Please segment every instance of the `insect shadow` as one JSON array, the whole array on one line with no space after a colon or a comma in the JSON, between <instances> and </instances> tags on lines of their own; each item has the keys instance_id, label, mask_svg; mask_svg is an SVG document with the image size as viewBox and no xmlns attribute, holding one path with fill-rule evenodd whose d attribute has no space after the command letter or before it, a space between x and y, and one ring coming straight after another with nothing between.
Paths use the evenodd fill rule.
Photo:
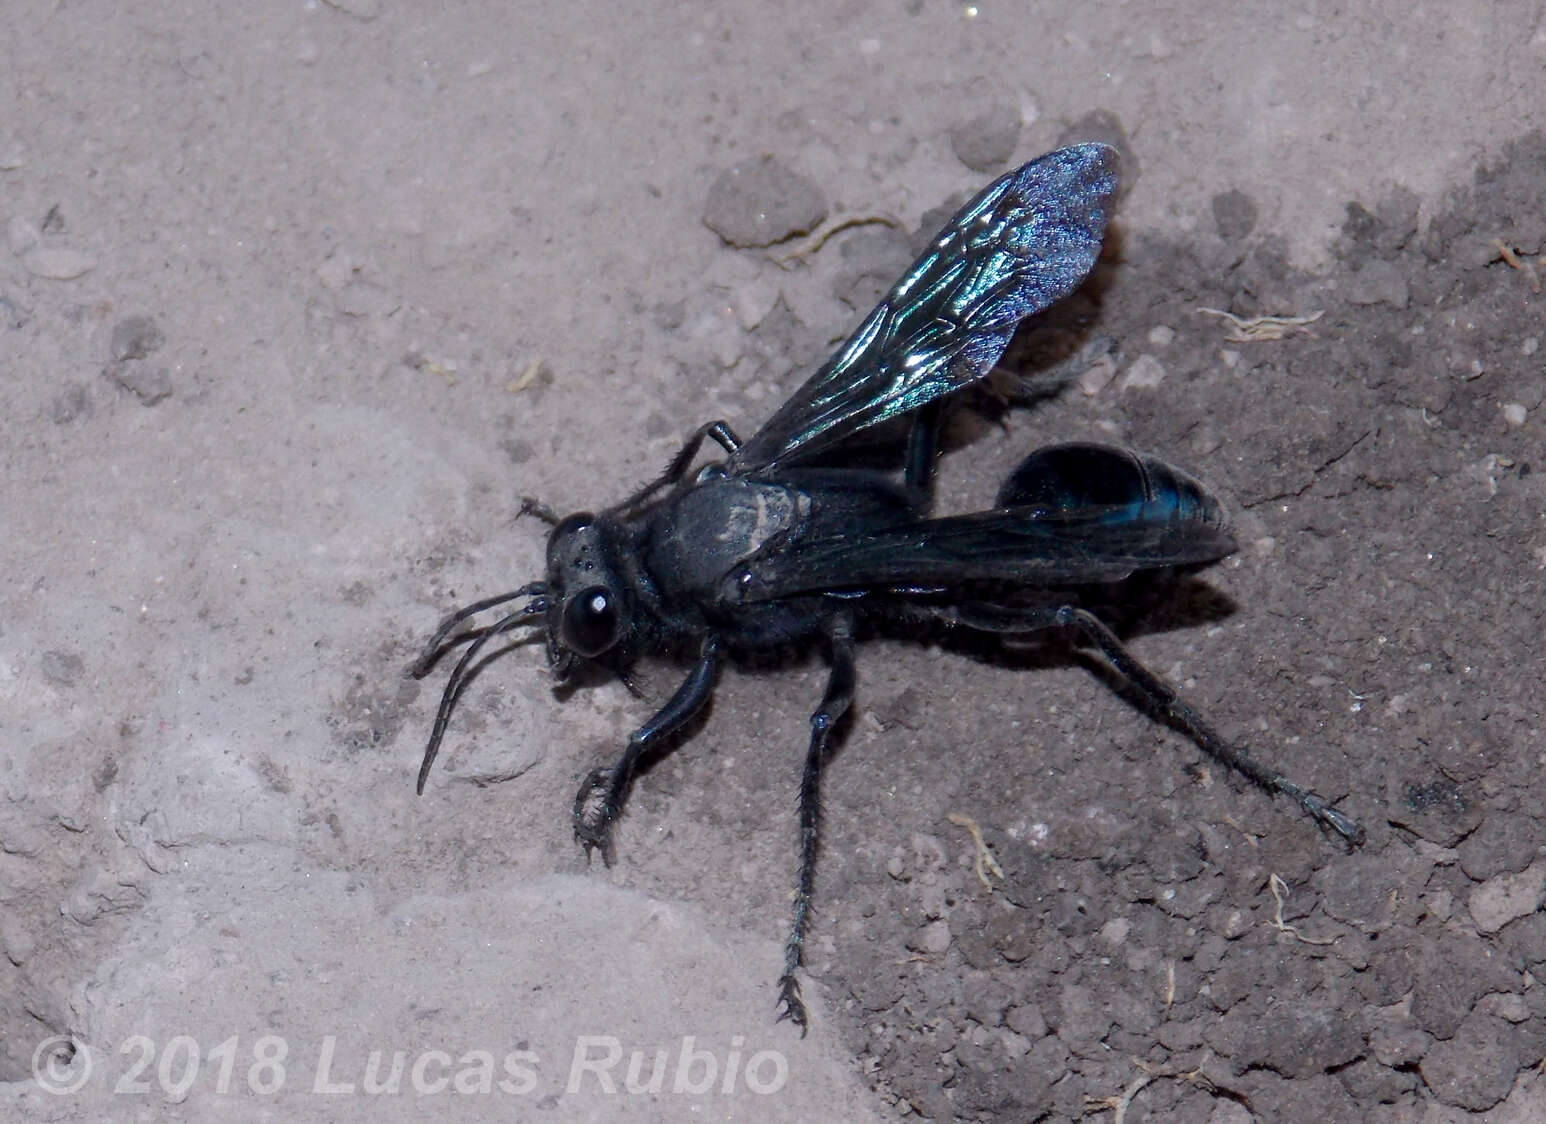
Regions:
<instances>
[{"instance_id":1,"label":"insect shadow","mask_svg":"<svg viewBox=\"0 0 1546 1124\"><path fill-rule=\"evenodd\" d=\"M612 831L640 762L680 736L709 702L722 662L819 644L829 664L826 688L814 713L798 793L799 867L779 993L780 1017L808 1024L799 982L818 854L821 770L855 694L855 643L874 628L939 629L1008 638L1055 629L1079 633L1152 713L1269 793L1289 796L1324 829L1354 846L1364 833L1351 818L1227 740L1131 654L1116 633L1082 603L1080 592L1145 572L1206 564L1235 551L1220 502L1196 479L1159 459L1104 445L1072 443L1036 449L1005 477L990 508L959 515L933 516L935 469L946 399L989 376L1021 321L1061 301L1079 287L1099 256L1117 186L1116 153L1105 145L1084 143L1047 154L988 184L960 209L840 348L753 434L744 440L722 419L701 424L660 476L609 509L550 519L544 577L465 607L444 620L409 673L422 678L447 650L466 644L444 687L417 780L422 793L451 716L491 643L529 625L541 627L551 673L560 684L591 670L615 674L637 691L631 670L643 655L684 655L691 668L669 699L632 734L616 763L589 773L574 800L572 819L578 842L610 863ZM905 430L900 473L865 463L865 445L888 425ZM488 625L468 626L477 614L515 602L520 605ZM697 465L706 441L720 446L725 458Z\"/></svg>"}]
</instances>

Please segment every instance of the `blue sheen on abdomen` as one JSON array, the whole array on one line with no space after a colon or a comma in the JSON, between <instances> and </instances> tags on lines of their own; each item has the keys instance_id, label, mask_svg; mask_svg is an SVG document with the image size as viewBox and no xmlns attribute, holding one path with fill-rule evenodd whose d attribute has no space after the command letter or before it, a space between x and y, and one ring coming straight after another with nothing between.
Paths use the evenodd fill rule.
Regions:
<instances>
[{"instance_id":1,"label":"blue sheen on abdomen","mask_svg":"<svg viewBox=\"0 0 1546 1124\"><path fill-rule=\"evenodd\" d=\"M998 493L996 507L1036 507L1048 513L1103 510L1101 521L1114 524L1197 523L1221 526L1224 522L1222 506L1199 481L1164 462L1114 447L1090 443L1070 443L1042 448L1027 456L1008 477Z\"/></svg>"}]
</instances>

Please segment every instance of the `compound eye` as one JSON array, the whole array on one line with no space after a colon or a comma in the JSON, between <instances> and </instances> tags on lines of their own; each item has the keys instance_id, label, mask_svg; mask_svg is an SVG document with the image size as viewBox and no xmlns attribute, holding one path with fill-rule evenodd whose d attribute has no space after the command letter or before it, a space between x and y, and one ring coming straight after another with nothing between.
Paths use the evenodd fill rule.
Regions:
<instances>
[{"instance_id":1,"label":"compound eye","mask_svg":"<svg viewBox=\"0 0 1546 1124\"><path fill-rule=\"evenodd\" d=\"M583 657L594 657L611 648L617 642L621 626L620 614L613 597L604 587L596 586L583 590L568 601L563 611L562 622L563 641L566 647Z\"/></svg>"},{"instance_id":2,"label":"compound eye","mask_svg":"<svg viewBox=\"0 0 1546 1124\"><path fill-rule=\"evenodd\" d=\"M594 516L588 512L577 512L567 516L557 523L550 535L550 539L556 540L566 538L587 528L594 520Z\"/></svg>"}]
</instances>

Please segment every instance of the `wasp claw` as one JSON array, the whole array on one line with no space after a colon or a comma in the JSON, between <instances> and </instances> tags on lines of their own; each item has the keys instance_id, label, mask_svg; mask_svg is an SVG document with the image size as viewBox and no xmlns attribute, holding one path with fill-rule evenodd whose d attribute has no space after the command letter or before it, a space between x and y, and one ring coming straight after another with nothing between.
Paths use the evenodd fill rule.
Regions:
<instances>
[{"instance_id":1,"label":"wasp claw","mask_svg":"<svg viewBox=\"0 0 1546 1124\"><path fill-rule=\"evenodd\" d=\"M776 1021L788 1020L800 1028L801 1038L806 1036L809 1022L807 1009L800 995L799 981L791 974L786 974L779 980L779 997L777 1003L779 1010Z\"/></svg>"}]
</instances>

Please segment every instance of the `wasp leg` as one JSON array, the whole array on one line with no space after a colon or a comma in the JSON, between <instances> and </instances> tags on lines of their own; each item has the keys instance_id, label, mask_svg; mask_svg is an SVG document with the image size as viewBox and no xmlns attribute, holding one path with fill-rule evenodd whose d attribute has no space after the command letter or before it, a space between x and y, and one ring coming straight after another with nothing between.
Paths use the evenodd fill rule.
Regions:
<instances>
[{"instance_id":1,"label":"wasp leg","mask_svg":"<svg viewBox=\"0 0 1546 1124\"><path fill-rule=\"evenodd\" d=\"M743 443L725 421L718 420L701 425L688 439L672 460L662 475L639 490L612 510L619 512L625 512L635 508L661 489L675 484L681 479L696 456L704 440L711 437L729 454L734 454Z\"/></svg>"},{"instance_id":2,"label":"wasp leg","mask_svg":"<svg viewBox=\"0 0 1546 1124\"><path fill-rule=\"evenodd\" d=\"M633 733L623 754L611 770L596 768L587 777L576 796L573 812L574 833L588 855L598 848L607 866L612 862L611 829L623 806L634 771L640 756L660 740L679 729L699 711L711 696L716 678L720 644L716 637L710 636L704 640L697 663L670 699L656 714Z\"/></svg>"},{"instance_id":3,"label":"wasp leg","mask_svg":"<svg viewBox=\"0 0 1546 1124\"><path fill-rule=\"evenodd\" d=\"M1058 623L1077 627L1097 645L1108 660L1155 708L1166 719L1188 735L1211 756L1249 779L1269 793L1286 795L1299 804L1322 828L1337 833L1349 847L1356 847L1364 841L1364 831L1354 820L1332 807L1322 798L1255 760L1241 747L1235 746L1221 736L1167 684L1140 663L1105 624L1088 611L1067 605L1058 611Z\"/></svg>"},{"instance_id":4,"label":"wasp leg","mask_svg":"<svg viewBox=\"0 0 1546 1124\"><path fill-rule=\"evenodd\" d=\"M935 400L920 408L915 414L909 436L904 469L904 483L911 495L918 515L927 515L933 505L936 461L944 400Z\"/></svg>"},{"instance_id":5,"label":"wasp leg","mask_svg":"<svg viewBox=\"0 0 1546 1124\"><path fill-rule=\"evenodd\" d=\"M561 522L561 518L553 508L535 496L523 496L517 513L516 518L529 514L534 515L549 527L555 527Z\"/></svg>"},{"instance_id":6,"label":"wasp leg","mask_svg":"<svg viewBox=\"0 0 1546 1124\"><path fill-rule=\"evenodd\" d=\"M993 632L1034 631L1049 627L1075 627L1091 640L1120 675L1126 679L1160 717L1193 740L1203 751L1273 795L1282 794L1293 800L1326 831L1334 833L1350 848L1359 846L1366 836L1362 827L1323 798L1254 759L1245 749L1226 740L1164 681L1146 668L1105 624L1087 610L1071 605L1035 609L1019 612L988 605L962 605L950 613L950 619L976 629Z\"/></svg>"},{"instance_id":7,"label":"wasp leg","mask_svg":"<svg viewBox=\"0 0 1546 1124\"><path fill-rule=\"evenodd\" d=\"M820 806L819 793L820 774L834 730L852 702L856 679L852 620L848 614L840 614L830 625L831 665L827 687L820 706L811 716L811 737L799 793L799 811L801 846L798 885L794 901L793 924L785 949L784 971L779 981L779 1020L788 1019L799 1027L803 1038L808 1024L808 1013L801 998L797 970L803 965L803 950L813 890L819 835Z\"/></svg>"}]
</instances>

